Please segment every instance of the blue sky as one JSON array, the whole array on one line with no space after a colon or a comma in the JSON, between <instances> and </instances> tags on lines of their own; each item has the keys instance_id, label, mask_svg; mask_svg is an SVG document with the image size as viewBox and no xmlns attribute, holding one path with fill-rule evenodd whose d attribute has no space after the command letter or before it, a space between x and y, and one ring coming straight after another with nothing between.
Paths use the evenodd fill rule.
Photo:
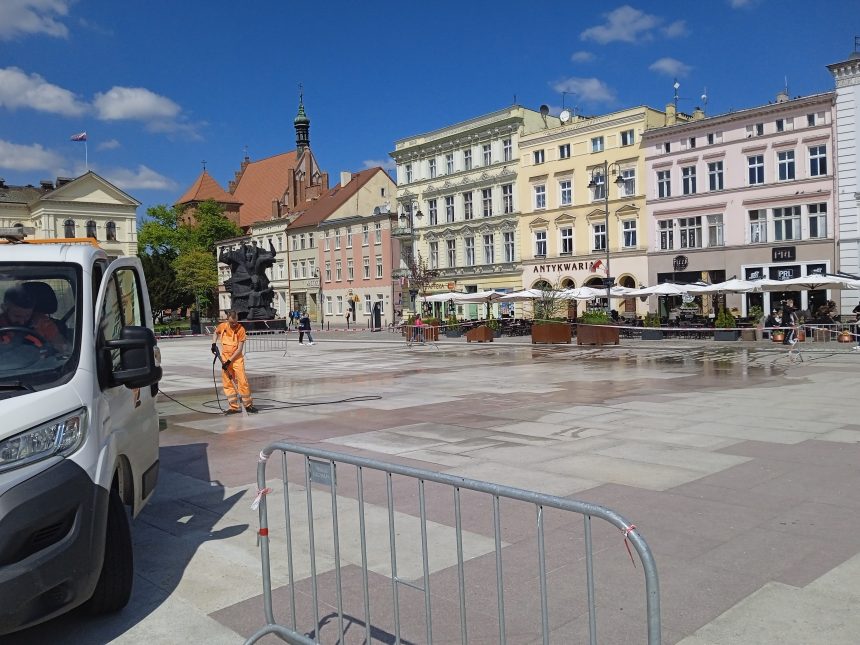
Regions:
<instances>
[{"instance_id":1,"label":"blue sky","mask_svg":"<svg viewBox=\"0 0 860 645\"><path fill-rule=\"evenodd\" d=\"M9 184L36 184L40 179L79 175L84 169L84 144L69 142L69 136L86 130L90 167L138 198L144 206L173 202L201 172L201 160L225 189L247 150L253 160L294 149L298 84L302 82L314 153L336 183L340 171L389 164L395 140L499 109L515 101L533 109L548 103L556 114L563 104L585 114L597 114L643 104L662 109L672 98L674 77L681 83L679 108L691 112L707 87L708 115L763 104L773 99L787 78L791 97L832 90L833 81L825 65L847 59L860 32L856 0L708 0L704 2L556 3L449 1L419 3L275 0L0 0L0 174Z\"/></svg>"}]
</instances>

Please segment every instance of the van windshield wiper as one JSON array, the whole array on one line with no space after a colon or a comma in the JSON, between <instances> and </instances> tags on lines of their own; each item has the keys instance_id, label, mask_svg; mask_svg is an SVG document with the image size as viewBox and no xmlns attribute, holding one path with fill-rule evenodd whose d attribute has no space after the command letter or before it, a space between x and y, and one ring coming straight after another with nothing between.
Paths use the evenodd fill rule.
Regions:
<instances>
[{"instance_id":1,"label":"van windshield wiper","mask_svg":"<svg viewBox=\"0 0 860 645\"><path fill-rule=\"evenodd\" d=\"M29 391L34 393L35 390L31 384L19 381L0 381L0 391L7 390L17 390L21 389Z\"/></svg>"}]
</instances>

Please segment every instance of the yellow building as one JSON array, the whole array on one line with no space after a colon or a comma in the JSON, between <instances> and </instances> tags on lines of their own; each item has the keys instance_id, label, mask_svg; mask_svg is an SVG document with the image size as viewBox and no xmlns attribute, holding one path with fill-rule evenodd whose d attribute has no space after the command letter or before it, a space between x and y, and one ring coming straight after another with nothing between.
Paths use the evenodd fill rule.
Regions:
<instances>
[{"instance_id":1,"label":"yellow building","mask_svg":"<svg viewBox=\"0 0 860 645\"><path fill-rule=\"evenodd\" d=\"M519 238L522 242L522 288L530 288L543 281L557 287L603 286L603 279L610 275L619 286L638 287L647 284L648 268L646 255L648 235L645 202L644 150L639 147L643 130L666 125L668 118L674 121L676 115L641 106L591 118L562 112L562 122L558 127L520 137L519 198L522 214L519 219ZM647 311L646 306L633 299L613 300L611 307L628 314ZM608 188L608 218L606 195Z\"/></svg>"}]
</instances>

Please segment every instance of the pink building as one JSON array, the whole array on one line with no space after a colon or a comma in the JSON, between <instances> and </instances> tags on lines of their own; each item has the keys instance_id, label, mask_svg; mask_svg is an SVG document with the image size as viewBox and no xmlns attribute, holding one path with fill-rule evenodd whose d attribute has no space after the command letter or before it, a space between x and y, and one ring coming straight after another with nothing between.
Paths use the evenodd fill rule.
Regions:
<instances>
[{"instance_id":1,"label":"pink building","mask_svg":"<svg viewBox=\"0 0 860 645\"><path fill-rule=\"evenodd\" d=\"M716 282L735 276L747 279L765 277L780 279L835 270L834 155L834 92L792 99L780 92L775 102L767 105L649 130L643 133L648 191L646 204L649 222L649 284L671 281L686 283L701 280ZM755 304L768 311L784 298L792 297L800 308L813 310L834 296L824 291L727 295L726 306L739 308L744 315ZM660 302L662 313L676 303ZM713 303L704 302L704 311L708 313Z\"/></svg>"}]
</instances>

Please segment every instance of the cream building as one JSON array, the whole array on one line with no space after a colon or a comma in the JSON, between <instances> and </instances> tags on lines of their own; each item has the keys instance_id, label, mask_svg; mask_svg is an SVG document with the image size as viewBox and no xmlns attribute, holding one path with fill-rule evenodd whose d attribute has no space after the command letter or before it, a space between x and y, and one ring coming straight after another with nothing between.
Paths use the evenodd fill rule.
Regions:
<instances>
[{"instance_id":1,"label":"cream building","mask_svg":"<svg viewBox=\"0 0 860 645\"><path fill-rule=\"evenodd\" d=\"M35 229L35 239L66 238L94 238L110 257L137 254L137 230L136 211L141 203L95 173L90 171L77 178L58 178L56 182L42 181L39 186L10 186L0 179L0 225L9 227L18 225Z\"/></svg>"},{"instance_id":2,"label":"cream building","mask_svg":"<svg viewBox=\"0 0 860 645\"><path fill-rule=\"evenodd\" d=\"M667 107L667 112L641 106L595 117L564 115L566 123L520 137L519 202L522 212L518 226L518 236L521 241L522 265L519 287L531 288L543 281L557 287L603 286L603 279L610 274L620 286L637 287L647 284L648 266L646 254L648 237L645 198L644 154L640 144L643 132L676 121L674 110ZM647 307L633 299L612 302L612 307L631 315ZM609 177L604 176L604 163L608 163ZM606 189L608 193L608 225L607 229ZM686 121L688 115L677 115Z\"/></svg>"},{"instance_id":3,"label":"cream building","mask_svg":"<svg viewBox=\"0 0 860 645\"><path fill-rule=\"evenodd\" d=\"M521 207L518 185L519 145L521 137L558 128L559 119L516 105L427 133L411 136L397 141L391 156L397 164L397 202L402 224L393 233L402 240L401 276L409 277L408 263L419 254L430 269L438 271L438 278L430 292L460 291L469 292L488 290L515 291L521 286L521 247L523 243L519 237L518 220ZM458 312L460 316L473 317L478 315L477 306L472 306ZM411 302L406 301L403 307L409 311Z\"/></svg>"}]
</instances>

